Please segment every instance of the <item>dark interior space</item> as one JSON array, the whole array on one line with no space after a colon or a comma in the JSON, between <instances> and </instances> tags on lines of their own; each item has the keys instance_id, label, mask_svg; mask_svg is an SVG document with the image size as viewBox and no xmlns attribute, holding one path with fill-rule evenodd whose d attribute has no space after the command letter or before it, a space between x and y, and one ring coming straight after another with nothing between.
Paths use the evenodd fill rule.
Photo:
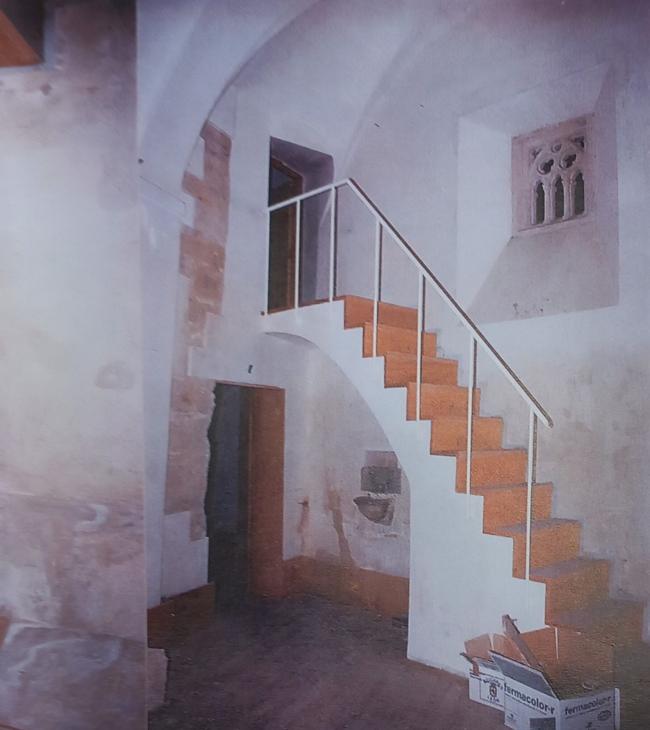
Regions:
<instances>
[{"instance_id":1,"label":"dark interior space","mask_svg":"<svg viewBox=\"0 0 650 730\"><path fill-rule=\"evenodd\" d=\"M295 288L296 209L293 205L271 212L269 220L269 261L268 306L269 311L291 308L294 304ZM277 159L272 157L270 161L269 176L269 203L274 204L301 194L303 190L303 177Z\"/></svg>"},{"instance_id":2,"label":"dark interior space","mask_svg":"<svg viewBox=\"0 0 650 730\"><path fill-rule=\"evenodd\" d=\"M325 192L301 201L300 208L300 224L298 233L296 216L297 208L295 204L271 212L269 238L269 287L268 306L270 311L294 307L295 301L295 274L296 248L299 244L299 284L298 301L300 305L323 300L327 294L327 278L331 193ZM309 192L333 182L333 159L330 155L280 139L271 138L269 172L269 204L273 205L301 194Z\"/></svg>"},{"instance_id":3,"label":"dark interior space","mask_svg":"<svg viewBox=\"0 0 650 730\"><path fill-rule=\"evenodd\" d=\"M214 389L214 411L208 431L210 450L205 501L206 524L209 543L208 579L215 586L216 607L237 607L246 601L248 595L280 595L284 594L283 532L284 412L284 390L217 383Z\"/></svg>"},{"instance_id":4,"label":"dark interior space","mask_svg":"<svg viewBox=\"0 0 650 730\"><path fill-rule=\"evenodd\" d=\"M215 584L217 605L235 605L246 596L248 589L248 576L249 448L249 414L250 406L249 389L234 385L217 384L214 390L215 406L208 432L210 450L205 505L207 532L209 543L208 579Z\"/></svg>"}]
</instances>

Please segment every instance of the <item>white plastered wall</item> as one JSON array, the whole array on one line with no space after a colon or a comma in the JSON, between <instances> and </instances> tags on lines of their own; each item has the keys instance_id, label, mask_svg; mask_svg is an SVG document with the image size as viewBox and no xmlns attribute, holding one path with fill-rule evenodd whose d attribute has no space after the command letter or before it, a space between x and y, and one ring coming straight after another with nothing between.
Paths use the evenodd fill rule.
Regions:
<instances>
[{"instance_id":1,"label":"white plastered wall","mask_svg":"<svg viewBox=\"0 0 650 730\"><path fill-rule=\"evenodd\" d=\"M410 216L421 222L423 235L414 228L410 239L436 273L453 289L484 331L551 414L557 426L551 431L540 429L539 478L555 482L555 515L582 520L584 552L613 560L612 594L646 599L650 596L649 543L640 515L648 514L647 478L649 429L647 424L649 368L648 237L643 204L649 190L647 150L648 88L647 14L640 4L579 3L564 9L558 2L538 6L495 3L490 14L483 8L400 68L367 114L364 133L358 135L347 170L364 184L404 231ZM606 265L614 272L617 295L597 304L599 292L593 291L592 304L559 302L562 313L505 321L488 315L474 299L511 236L510 183L510 137L583 113L594 113L605 127L598 130L608 145L596 151L599 176L609 175L615 186L598 211L598 235L617 245L615 259L585 239L594 254L582 257L579 265L594 276L579 279L582 288L596 283ZM526 444L528 414L516 395L484 358L479 358L478 378L483 391L482 413L506 417L506 445ZM408 196L385 191L396 184L376 174L380 158L387 170L405 169L407 178L427 180L424 209ZM437 315L431 325L441 329L442 352L465 362L468 343L465 332ZM545 267L532 265L523 273L530 278L530 287L544 291ZM557 284L549 279L547 297L558 299ZM430 110L416 123L418 103ZM445 77L438 70L447 62Z\"/></svg>"},{"instance_id":2,"label":"white plastered wall","mask_svg":"<svg viewBox=\"0 0 650 730\"><path fill-rule=\"evenodd\" d=\"M407 482L396 500L395 517L391 526L376 525L363 518L352 500L360 494L360 474L367 450L387 451L392 448L368 407L344 374L329 358L307 342L282 340L263 334L264 318L259 315L264 308L266 269L266 214L269 136L287 137L304 146L318 147L319 140L308 133L299 135L280 120L266 118L254 93L248 91L237 94L235 114L216 111L212 119L220 120L232 136L231 169L231 202L222 316L209 317L206 347L191 350L191 374L226 382L279 387L286 389L285 504L284 559L302 555L335 562L343 558L328 493L339 494L344 533L353 562L359 567L406 577L408 573L409 533L409 494ZM347 426L349 418L356 424L352 433Z\"/></svg>"},{"instance_id":3,"label":"white plastered wall","mask_svg":"<svg viewBox=\"0 0 650 730\"><path fill-rule=\"evenodd\" d=\"M266 344L253 336L264 301L264 210L268 137L272 135L334 154L336 178L353 175L406 236L438 276L468 304L510 235L502 191L508 181L508 138L515 128L489 124L489 111L523 95L548 103L548 89L557 83L566 99L586 99L585 75L598 68L613 68L618 216L605 224L615 227L619 244L618 303L602 308L484 325L487 333L555 418L556 430L541 433L540 476L556 483L556 514L584 521L586 551L614 558L614 588L644 598L650 593L647 571L650 549L641 516L648 513L646 474L648 352L647 231L644 212L648 189L646 154L648 59L643 36L648 14L641 3L495 2L451 8L429 3L412 3L401 36L384 27L405 17L402 3L373 3L383 13L374 24L360 22L364 3L347 3L345 35L338 34L340 5L330 2L327 15L316 5L254 58L214 111L213 120L234 134L232 211L223 320L211 331L209 352L194 352L192 368L197 375L217 371L233 382L260 382ZM473 192L465 174L467 156L481 152L474 135L483 137L483 171L495 160L494 217L486 220L483 247L480 226L471 224L466 200ZM484 412L507 417L506 443L524 443L526 412L480 359L479 380L484 389ZM442 328L441 344L444 354L465 360L467 342L460 329L437 316L432 326ZM537 106L530 119L532 129L559 116ZM370 266L366 252L348 261L361 274ZM377 48L382 64L369 50L366 64L357 60L369 48ZM517 132L527 131L522 117Z\"/></svg>"}]
</instances>

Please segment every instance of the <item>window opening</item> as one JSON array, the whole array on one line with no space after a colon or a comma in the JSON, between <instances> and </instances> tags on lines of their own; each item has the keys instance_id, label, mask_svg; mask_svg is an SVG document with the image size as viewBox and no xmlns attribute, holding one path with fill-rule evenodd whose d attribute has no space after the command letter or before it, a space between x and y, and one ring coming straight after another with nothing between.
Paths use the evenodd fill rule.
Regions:
<instances>
[{"instance_id":1,"label":"window opening","mask_svg":"<svg viewBox=\"0 0 650 730\"><path fill-rule=\"evenodd\" d=\"M589 168L587 137L587 120L579 119L536 131L513 140L513 196L519 201L515 207L514 225L520 229L557 224L588 213L588 201L586 188ZM524 199L531 202L524 205Z\"/></svg>"},{"instance_id":2,"label":"window opening","mask_svg":"<svg viewBox=\"0 0 650 730\"><path fill-rule=\"evenodd\" d=\"M558 177L555 182L554 187L554 215L556 220L564 218L564 184L562 178Z\"/></svg>"},{"instance_id":3,"label":"window opening","mask_svg":"<svg viewBox=\"0 0 650 730\"><path fill-rule=\"evenodd\" d=\"M578 173L574 180L574 189L573 193L574 211L575 215L582 215L585 211L585 193L584 178L582 173Z\"/></svg>"},{"instance_id":4,"label":"window opening","mask_svg":"<svg viewBox=\"0 0 650 730\"><path fill-rule=\"evenodd\" d=\"M533 224L540 224L544 222L545 216L545 191L542 182L538 182L535 189L534 200L535 207L534 212Z\"/></svg>"}]
</instances>

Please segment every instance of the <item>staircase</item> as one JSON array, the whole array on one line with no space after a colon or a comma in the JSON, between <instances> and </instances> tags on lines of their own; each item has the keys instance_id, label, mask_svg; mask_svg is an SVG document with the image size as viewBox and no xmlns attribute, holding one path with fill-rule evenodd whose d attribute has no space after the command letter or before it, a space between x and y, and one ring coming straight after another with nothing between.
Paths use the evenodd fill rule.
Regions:
<instances>
[{"instance_id":1,"label":"staircase","mask_svg":"<svg viewBox=\"0 0 650 730\"><path fill-rule=\"evenodd\" d=\"M517 618L524 637L553 680L568 691L584 692L585 687L620 686L626 727L650 727L650 653L643 641L644 605L639 602L609 598L610 562L581 555L581 522L552 516L553 484L534 482L534 414L547 415L504 362L504 366L532 407L529 449L504 448L502 418L482 415L473 364L468 386L458 385L458 361L438 357L436 333L424 330L423 295L417 309L381 302L377 284L374 299L352 296L336 297L331 285L329 302L267 315L265 331L299 336L315 343L336 362L357 387L387 434L411 482L411 575L409 657L457 672L462 666L455 660L464 638L495 631L500 615L507 613ZM389 224L381 215L378 231ZM480 332L473 339L474 354ZM508 578L500 569L506 562ZM335 209L335 184L332 198Z\"/></svg>"},{"instance_id":2,"label":"staircase","mask_svg":"<svg viewBox=\"0 0 650 730\"><path fill-rule=\"evenodd\" d=\"M582 556L580 552L582 524L577 520L554 518L551 511L553 487L551 483L536 483L533 489L531 545L531 580L545 584L545 621L548 628L523 634L550 674L563 675L558 681L566 683L565 674L573 673L581 688L585 682L613 683L616 651L642 642L645 605L639 602L609 598L609 561ZM524 578L526 550L527 455L525 450L502 447L503 419L480 415L480 393L477 389L474 397L473 454L471 469L471 494L483 496L483 533L512 539L512 573L515 578ZM456 463L456 492L465 493L467 452L467 388L456 384L458 362L437 357L435 333L426 333L424 337L420 416L431 423L430 454L454 455ZM407 391L406 419L413 419L415 412L416 330L418 313L413 309L382 303L379 308L377 344L377 354L384 357L384 387L404 387ZM344 328L363 328L363 357L371 357L373 300L344 296Z\"/></svg>"}]
</instances>

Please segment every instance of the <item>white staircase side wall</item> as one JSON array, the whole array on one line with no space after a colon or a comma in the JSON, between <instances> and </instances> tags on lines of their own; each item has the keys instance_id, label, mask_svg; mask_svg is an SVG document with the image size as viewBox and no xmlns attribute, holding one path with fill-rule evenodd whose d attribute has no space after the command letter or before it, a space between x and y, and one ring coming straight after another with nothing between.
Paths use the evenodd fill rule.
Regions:
<instances>
[{"instance_id":1,"label":"white staircase side wall","mask_svg":"<svg viewBox=\"0 0 650 730\"><path fill-rule=\"evenodd\" d=\"M337 301L266 315L263 326L268 334L299 337L314 343L336 363L355 386L384 430L411 485L410 593L408 655L410 659L458 673L465 672L466 662L460 655L465 640L487 632L500 632L502 615L507 613L517 620L522 632L544 627L545 586L541 584L512 578L512 540L482 534L482 496L466 497L455 492L455 457L432 456L429 451L430 426L428 422L406 422L406 388L384 388L384 358L362 358L362 331L358 328L345 330L343 326L343 302Z\"/></svg>"}]
</instances>

